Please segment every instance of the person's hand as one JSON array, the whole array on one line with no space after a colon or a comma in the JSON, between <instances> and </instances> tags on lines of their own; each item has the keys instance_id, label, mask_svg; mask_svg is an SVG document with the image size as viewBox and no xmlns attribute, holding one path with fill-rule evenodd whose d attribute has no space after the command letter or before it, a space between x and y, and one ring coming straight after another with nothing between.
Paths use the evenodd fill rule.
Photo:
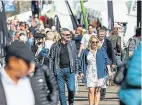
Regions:
<instances>
[{"instance_id":1,"label":"person's hand","mask_svg":"<svg viewBox=\"0 0 142 105\"><path fill-rule=\"evenodd\" d=\"M83 72L82 74L81 72L78 77L78 78L82 79L84 76Z\"/></svg>"},{"instance_id":2,"label":"person's hand","mask_svg":"<svg viewBox=\"0 0 142 105\"><path fill-rule=\"evenodd\" d=\"M75 30L73 30L72 33L75 34Z\"/></svg>"},{"instance_id":3,"label":"person's hand","mask_svg":"<svg viewBox=\"0 0 142 105\"><path fill-rule=\"evenodd\" d=\"M111 71L108 71L108 75L110 78L113 74Z\"/></svg>"},{"instance_id":4,"label":"person's hand","mask_svg":"<svg viewBox=\"0 0 142 105\"><path fill-rule=\"evenodd\" d=\"M116 66L115 64L112 64L112 67L113 69L117 67Z\"/></svg>"},{"instance_id":5,"label":"person's hand","mask_svg":"<svg viewBox=\"0 0 142 105\"><path fill-rule=\"evenodd\" d=\"M80 57L80 54L78 54L78 57Z\"/></svg>"},{"instance_id":6,"label":"person's hand","mask_svg":"<svg viewBox=\"0 0 142 105\"><path fill-rule=\"evenodd\" d=\"M27 28L26 32L29 33L30 32Z\"/></svg>"}]
</instances>

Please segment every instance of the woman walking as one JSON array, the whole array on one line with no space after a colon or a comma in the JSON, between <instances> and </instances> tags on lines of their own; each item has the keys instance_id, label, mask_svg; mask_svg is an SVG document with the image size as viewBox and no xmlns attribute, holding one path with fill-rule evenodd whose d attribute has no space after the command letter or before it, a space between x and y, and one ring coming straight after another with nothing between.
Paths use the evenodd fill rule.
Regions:
<instances>
[{"instance_id":1,"label":"woman walking","mask_svg":"<svg viewBox=\"0 0 142 105\"><path fill-rule=\"evenodd\" d=\"M83 70L85 77L84 75L87 84L86 84L89 91L88 92L89 101L89 105L98 105L100 100L100 90L101 88L101 86L102 88L106 81L106 69L105 69L107 66L107 71L110 77L112 74L110 68L110 62L107 56L107 54L104 48L102 47L99 48L99 41L95 36L91 36L90 41L89 39L89 44L88 48L83 51L81 55L82 66Z\"/></svg>"}]
</instances>

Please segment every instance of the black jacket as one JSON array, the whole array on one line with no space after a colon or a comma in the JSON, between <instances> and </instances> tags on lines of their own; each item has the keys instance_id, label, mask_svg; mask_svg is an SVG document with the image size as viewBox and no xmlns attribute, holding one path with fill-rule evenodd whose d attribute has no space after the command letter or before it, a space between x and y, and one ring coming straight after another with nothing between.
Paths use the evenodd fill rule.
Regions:
<instances>
[{"instance_id":1,"label":"black jacket","mask_svg":"<svg viewBox=\"0 0 142 105\"><path fill-rule=\"evenodd\" d=\"M116 58L113 47L112 48L112 44L110 40L106 38L104 40L103 46L106 50L107 54L109 58L112 63L112 64L116 64Z\"/></svg>"},{"instance_id":2,"label":"black jacket","mask_svg":"<svg viewBox=\"0 0 142 105\"><path fill-rule=\"evenodd\" d=\"M112 44L112 46L114 50L115 55L121 54L122 53L121 42L121 37L117 35L111 35L109 38Z\"/></svg>"},{"instance_id":3,"label":"black jacket","mask_svg":"<svg viewBox=\"0 0 142 105\"><path fill-rule=\"evenodd\" d=\"M33 91L35 99L35 105L57 105L58 101L58 88L57 83L54 76L50 74L49 69L45 66L38 66L36 69L36 70L33 76L29 76L29 78L31 82L31 84ZM1 79L0 80L0 105L7 105L4 89ZM40 80L42 79L43 81L41 82Z\"/></svg>"},{"instance_id":4,"label":"black jacket","mask_svg":"<svg viewBox=\"0 0 142 105\"><path fill-rule=\"evenodd\" d=\"M71 38L75 41L78 52L79 51L81 43L81 40L83 36L81 35L77 35L79 36L74 36Z\"/></svg>"},{"instance_id":5,"label":"black jacket","mask_svg":"<svg viewBox=\"0 0 142 105\"><path fill-rule=\"evenodd\" d=\"M61 47L60 43L61 44L59 40L58 42L54 43L51 47L49 57L49 67L52 72L56 75L57 72L60 68L59 61L60 63L60 55ZM70 66L71 72L76 73L81 73L81 69L79 65L79 58L78 60L76 45L74 41L69 41L71 42L68 42L67 46L69 54L70 64Z\"/></svg>"}]
</instances>

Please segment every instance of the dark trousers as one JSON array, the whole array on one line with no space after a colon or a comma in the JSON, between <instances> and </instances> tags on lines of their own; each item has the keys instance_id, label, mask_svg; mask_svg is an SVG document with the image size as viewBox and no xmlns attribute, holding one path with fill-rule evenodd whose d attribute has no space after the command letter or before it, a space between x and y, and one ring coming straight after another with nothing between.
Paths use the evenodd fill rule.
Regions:
<instances>
[{"instance_id":1,"label":"dark trousers","mask_svg":"<svg viewBox=\"0 0 142 105\"><path fill-rule=\"evenodd\" d=\"M34 18L36 14L37 14L39 18L39 10L34 10L36 11L32 11L32 15Z\"/></svg>"},{"instance_id":2,"label":"dark trousers","mask_svg":"<svg viewBox=\"0 0 142 105\"><path fill-rule=\"evenodd\" d=\"M117 66L121 65L122 60L121 62L121 56L116 55L116 60Z\"/></svg>"},{"instance_id":3,"label":"dark trousers","mask_svg":"<svg viewBox=\"0 0 142 105\"><path fill-rule=\"evenodd\" d=\"M101 88L101 92L100 90L101 96L99 97L103 100L105 98L106 92L106 88Z\"/></svg>"},{"instance_id":4,"label":"dark trousers","mask_svg":"<svg viewBox=\"0 0 142 105\"><path fill-rule=\"evenodd\" d=\"M70 72L70 68L64 68L60 69L57 73L57 79L59 90L59 96L61 105L67 105L66 101L65 90L65 82L67 85L68 93L68 97L69 105L72 105L74 102L75 86L75 74Z\"/></svg>"}]
</instances>

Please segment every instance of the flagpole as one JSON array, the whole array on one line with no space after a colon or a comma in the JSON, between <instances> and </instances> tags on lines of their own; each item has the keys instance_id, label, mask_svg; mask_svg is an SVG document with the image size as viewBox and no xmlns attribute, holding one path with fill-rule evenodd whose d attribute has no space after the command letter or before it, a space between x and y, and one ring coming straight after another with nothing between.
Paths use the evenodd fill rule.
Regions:
<instances>
[{"instance_id":1,"label":"flagpole","mask_svg":"<svg viewBox=\"0 0 142 105\"><path fill-rule=\"evenodd\" d=\"M141 1L137 1L137 27L141 27Z\"/></svg>"},{"instance_id":2,"label":"flagpole","mask_svg":"<svg viewBox=\"0 0 142 105\"><path fill-rule=\"evenodd\" d=\"M109 24L108 28L111 32L114 26L114 19L113 6L113 1L112 0L108 0L107 2L108 10L108 26Z\"/></svg>"},{"instance_id":3,"label":"flagpole","mask_svg":"<svg viewBox=\"0 0 142 105\"><path fill-rule=\"evenodd\" d=\"M68 1L67 0L65 1L70 13L71 19L73 24L73 28L76 29L78 24L77 25L77 21L73 13Z\"/></svg>"},{"instance_id":4,"label":"flagpole","mask_svg":"<svg viewBox=\"0 0 142 105\"><path fill-rule=\"evenodd\" d=\"M4 47L9 43L8 36L8 32L6 20L6 16L5 11L4 4L2 0L0 0L0 62L2 66L4 65L4 61L5 53Z\"/></svg>"}]
</instances>

